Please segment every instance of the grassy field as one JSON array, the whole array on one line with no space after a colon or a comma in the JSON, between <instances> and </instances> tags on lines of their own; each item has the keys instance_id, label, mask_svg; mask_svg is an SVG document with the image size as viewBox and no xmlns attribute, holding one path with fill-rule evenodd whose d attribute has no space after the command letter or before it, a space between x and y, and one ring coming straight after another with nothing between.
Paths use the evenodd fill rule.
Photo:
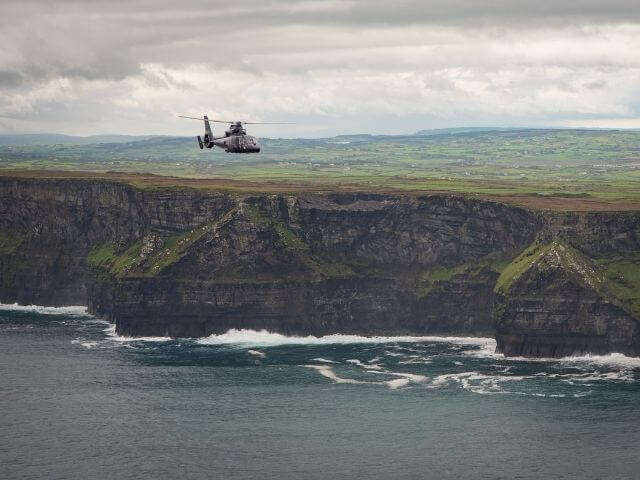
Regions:
<instances>
[{"instance_id":1,"label":"grassy field","mask_svg":"<svg viewBox=\"0 0 640 480\"><path fill-rule=\"evenodd\" d=\"M395 192L448 192L494 198L539 208L578 210L640 209L640 131L542 130L530 129L431 135L383 136L354 135L320 139L262 139L262 153L250 155L228 154L219 149L200 151L194 138L159 138L129 142L71 145L24 145L0 146L0 169L28 175L25 171L92 172L102 177L117 178L145 187L179 185L203 188L224 188L249 191L352 190ZM171 177L161 179L147 174Z\"/></svg>"}]
</instances>

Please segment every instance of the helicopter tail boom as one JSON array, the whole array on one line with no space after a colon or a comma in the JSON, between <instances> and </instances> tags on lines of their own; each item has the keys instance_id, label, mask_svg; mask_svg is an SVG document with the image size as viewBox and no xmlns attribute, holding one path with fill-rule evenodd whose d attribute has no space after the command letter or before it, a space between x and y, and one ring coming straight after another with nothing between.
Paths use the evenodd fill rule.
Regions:
<instances>
[{"instance_id":1,"label":"helicopter tail boom","mask_svg":"<svg viewBox=\"0 0 640 480\"><path fill-rule=\"evenodd\" d=\"M205 134L209 136L209 138L213 139L213 132L212 132L208 117L205 115L203 119L204 121L205 130Z\"/></svg>"}]
</instances>

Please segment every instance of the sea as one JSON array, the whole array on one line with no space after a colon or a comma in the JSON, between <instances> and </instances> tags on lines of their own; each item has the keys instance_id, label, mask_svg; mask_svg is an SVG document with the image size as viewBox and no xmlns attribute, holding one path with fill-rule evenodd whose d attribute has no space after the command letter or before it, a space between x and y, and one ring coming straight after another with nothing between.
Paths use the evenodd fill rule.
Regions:
<instances>
[{"instance_id":1,"label":"sea","mask_svg":"<svg viewBox=\"0 0 640 480\"><path fill-rule=\"evenodd\" d=\"M0 305L0 479L586 479L640 479L640 359L618 355L541 359L506 358L496 353L493 338L440 337L365 337L342 335L319 337L290 337L262 331L236 330L202 339L128 338L117 336L113 326L87 314L84 307L49 308Z\"/></svg>"}]
</instances>

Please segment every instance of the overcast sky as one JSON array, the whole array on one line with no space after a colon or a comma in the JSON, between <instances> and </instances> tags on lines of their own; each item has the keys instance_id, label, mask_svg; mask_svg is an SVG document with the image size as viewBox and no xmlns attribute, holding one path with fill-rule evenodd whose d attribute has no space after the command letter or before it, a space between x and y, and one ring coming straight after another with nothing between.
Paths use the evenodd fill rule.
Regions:
<instances>
[{"instance_id":1,"label":"overcast sky","mask_svg":"<svg viewBox=\"0 0 640 480\"><path fill-rule=\"evenodd\" d=\"M293 127L255 126L250 132L260 136L316 136L340 133L411 133L419 129L461 126L523 126L640 127L640 0L387 0L299 1L295 0L177 1L147 0L53 0L49 1L4 0L0 1L0 133L49 132L85 135L106 133L187 135L200 132L198 123L175 118L178 114L201 115L232 120L297 122Z\"/></svg>"}]
</instances>

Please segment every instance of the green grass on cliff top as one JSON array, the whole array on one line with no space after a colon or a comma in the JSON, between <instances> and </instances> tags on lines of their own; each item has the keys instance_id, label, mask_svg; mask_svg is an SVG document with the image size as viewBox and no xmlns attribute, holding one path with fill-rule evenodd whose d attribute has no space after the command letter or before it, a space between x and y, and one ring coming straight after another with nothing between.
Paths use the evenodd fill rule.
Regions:
<instances>
[{"instance_id":1,"label":"green grass on cliff top","mask_svg":"<svg viewBox=\"0 0 640 480\"><path fill-rule=\"evenodd\" d=\"M262 139L263 151L255 155L228 154L219 149L199 150L193 138L163 138L116 144L0 146L0 169L64 170L142 172L168 176L253 182L271 191L296 185L311 188L418 191L433 191L498 196L536 196L549 202L558 197L560 205L580 200L615 201L640 205L640 131L546 130L527 129L433 135L381 136L355 135L321 139Z\"/></svg>"}]
</instances>

